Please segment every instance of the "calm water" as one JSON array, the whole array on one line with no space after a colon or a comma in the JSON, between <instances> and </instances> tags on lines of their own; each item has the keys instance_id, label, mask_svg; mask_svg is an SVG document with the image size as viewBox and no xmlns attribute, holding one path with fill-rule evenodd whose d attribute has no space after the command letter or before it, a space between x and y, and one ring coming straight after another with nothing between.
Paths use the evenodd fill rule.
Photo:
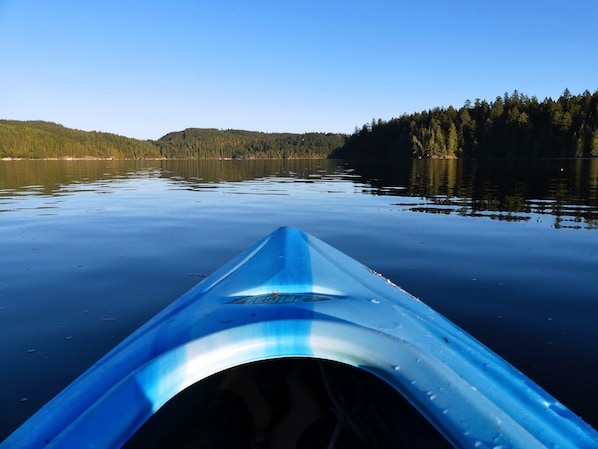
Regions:
<instances>
[{"instance_id":1,"label":"calm water","mask_svg":"<svg viewBox=\"0 0 598 449\"><path fill-rule=\"evenodd\" d=\"M455 161L416 161L401 167L371 170L329 161L0 161L0 440L119 341L210 272L281 225L293 225L310 232L390 278L486 343L597 428L598 330L598 161L561 161L483 163Z\"/></svg>"}]
</instances>

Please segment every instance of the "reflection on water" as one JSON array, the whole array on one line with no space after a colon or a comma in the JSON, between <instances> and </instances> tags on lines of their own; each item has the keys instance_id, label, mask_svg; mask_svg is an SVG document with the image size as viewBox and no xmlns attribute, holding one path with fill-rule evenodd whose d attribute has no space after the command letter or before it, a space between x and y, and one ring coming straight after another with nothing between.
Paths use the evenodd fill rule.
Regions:
<instances>
[{"instance_id":1,"label":"reflection on water","mask_svg":"<svg viewBox=\"0 0 598 449\"><path fill-rule=\"evenodd\" d=\"M598 225L598 159L572 160L528 160L474 161L450 160L414 160L409 167L359 167L359 171L372 187L368 190L374 194L406 197L405 201L397 202L396 205L412 211L440 214L458 214L463 216L480 217L511 221L527 221L537 216L550 215L554 218L554 227L597 229Z\"/></svg>"},{"instance_id":2,"label":"reflection on water","mask_svg":"<svg viewBox=\"0 0 598 449\"><path fill-rule=\"evenodd\" d=\"M598 159L567 160L466 161L458 160L415 160L400 166L352 167L340 161L305 160L199 161L191 160L165 161L0 161L0 212L10 210L10 201L5 197L26 195L59 196L85 190L85 186L93 183L93 191L100 193L103 182L142 178L165 178L177 188L192 190L223 188L222 183L227 183L226 190L232 193L258 193L261 187L268 196L274 194L272 182L264 185L264 181L309 183L314 181L325 182L328 189L345 188L347 182L365 194L388 195L400 198L393 205L406 210L434 214L457 214L463 216L488 218L509 221L543 220L543 216L551 216L555 227L596 229L598 225Z\"/></svg>"},{"instance_id":3,"label":"reflection on water","mask_svg":"<svg viewBox=\"0 0 598 449\"><path fill-rule=\"evenodd\" d=\"M237 183L274 178L305 182L351 178L350 173L340 167L338 161L318 160L259 160L237 161L197 160L124 161L86 160L64 161L16 160L18 161L0 161L0 196L31 195L60 196L68 193L73 190L80 192L85 186L94 183L93 191L97 191L102 182L124 180L146 178L164 178L178 184L183 188L194 190L215 188L217 183Z\"/></svg>"}]
</instances>

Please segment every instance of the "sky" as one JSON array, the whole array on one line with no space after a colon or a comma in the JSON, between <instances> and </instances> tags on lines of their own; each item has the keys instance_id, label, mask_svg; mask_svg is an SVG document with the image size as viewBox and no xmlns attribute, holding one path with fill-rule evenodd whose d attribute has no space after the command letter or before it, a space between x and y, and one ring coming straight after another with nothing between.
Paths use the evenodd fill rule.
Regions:
<instances>
[{"instance_id":1,"label":"sky","mask_svg":"<svg viewBox=\"0 0 598 449\"><path fill-rule=\"evenodd\" d=\"M192 127L278 132L352 132L374 118L383 120L436 107L460 107L468 100L483 99L490 101L514 90L541 100L547 97L558 98L567 87L573 95L598 89L598 0L430 0L426 1L378 0L365 1L337 0L0 0L0 119L47 120L75 129L104 131L141 139L156 139L169 132Z\"/></svg>"}]
</instances>

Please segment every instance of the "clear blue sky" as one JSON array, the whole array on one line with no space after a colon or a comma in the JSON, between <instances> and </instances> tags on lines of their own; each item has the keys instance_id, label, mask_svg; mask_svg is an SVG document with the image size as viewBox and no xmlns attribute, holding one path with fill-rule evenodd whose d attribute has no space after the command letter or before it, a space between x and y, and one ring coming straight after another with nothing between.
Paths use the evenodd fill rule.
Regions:
<instances>
[{"instance_id":1,"label":"clear blue sky","mask_svg":"<svg viewBox=\"0 0 598 449\"><path fill-rule=\"evenodd\" d=\"M598 0L451 0L406 1L298 0L0 0L0 118L23 120L39 119L57 122L72 128L111 132L137 138L159 138L165 133L190 127L230 128L274 132L349 132L374 118L386 119L439 106L462 106L466 99L493 99L515 89L529 96L557 98L566 87L574 94L598 90Z\"/></svg>"}]
</instances>

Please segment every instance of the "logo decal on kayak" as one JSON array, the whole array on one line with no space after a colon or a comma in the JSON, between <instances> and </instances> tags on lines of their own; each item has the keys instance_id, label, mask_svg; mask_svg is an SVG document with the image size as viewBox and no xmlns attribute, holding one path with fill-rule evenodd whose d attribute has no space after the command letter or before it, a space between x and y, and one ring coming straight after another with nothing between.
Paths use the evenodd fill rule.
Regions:
<instances>
[{"instance_id":1,"label":"logo decal on kayak","mask_svg":"<svg viewBox=\"0 0 598 449\"><path fill-rule=\"evenodd\" d=\"M231 304L255 305L262 304L281 304L304 303L323 301L340 298L337 296L321 295L310 293L300 293L296 294L292 293L285 293L273 292L273 293L251 296L242 297L231 301Z\"/></svg>"}]
</instances>

